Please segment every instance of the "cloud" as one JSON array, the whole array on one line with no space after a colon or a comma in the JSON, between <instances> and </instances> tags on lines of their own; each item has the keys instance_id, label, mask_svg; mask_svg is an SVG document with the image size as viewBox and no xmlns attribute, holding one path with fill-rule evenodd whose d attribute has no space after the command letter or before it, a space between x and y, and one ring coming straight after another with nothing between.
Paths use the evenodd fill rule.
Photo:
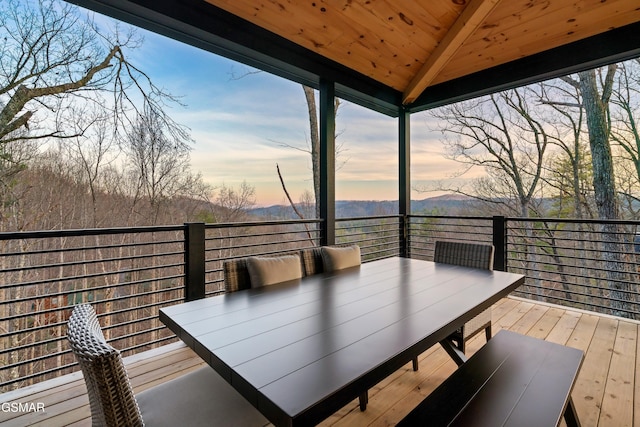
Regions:
<instances>
[{"instance_id":1,"label":"cloud","mask_svg":"<svg viewBox=\"0 0 640 427\"><path fill-rule=\"evenodd\" d=\"M184 106L172 105L168 111L176 121L188 127L195 142L191 155L193 171L202 173L204 179L214 186L225 185L236 186L245 181L255 187L259 204L283 203L284 197L276 172L276 163L280 167L294 199L312 187L311 157L303 151L308 148L309 126L305 97L301 85L264 72L251 73L248 67L205 51L138 28L145 41L139 49L128 52L132 61L148 74L156 85L179 97ZM341 199L397 199L398 165L398 120L344 101L338 111L336 126L339 145L336 198ZM436 121L426 113L417 113L411 117L411 178L413 182L434 182L455 172L460 165L444 158L444 151Z\"/></svg>"}]
</instances>

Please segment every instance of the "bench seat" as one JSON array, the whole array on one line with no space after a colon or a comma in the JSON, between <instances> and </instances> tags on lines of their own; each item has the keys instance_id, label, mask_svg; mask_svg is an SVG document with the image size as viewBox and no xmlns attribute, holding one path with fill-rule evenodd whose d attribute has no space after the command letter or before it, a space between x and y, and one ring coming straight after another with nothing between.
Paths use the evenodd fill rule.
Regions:
<instances>
[{"instance_id":1,"label":"bench seat","mask_svg":"<svg viewBox=\"0 0 640 427\"><path fill-rule=\"evenodd\" d=\"M425 425L442 426L508 426L527 427L557 426L564 415L568 427L580 426L571 398L571 392L580 368L584 355L580 350L511 332L502 330L428 396L396 426L404 427Z\"/></svg>"}]
</instances>

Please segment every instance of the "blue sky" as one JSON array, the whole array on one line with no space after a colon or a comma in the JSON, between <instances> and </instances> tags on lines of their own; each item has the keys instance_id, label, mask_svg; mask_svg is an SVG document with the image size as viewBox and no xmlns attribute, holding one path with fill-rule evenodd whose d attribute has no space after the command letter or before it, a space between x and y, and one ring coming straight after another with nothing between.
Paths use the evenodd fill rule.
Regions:
<instances>
[{"instance_id":1,"label":"blue sky","mask_svg":"<svg viewBox=\"0 0 640 427\"><path fill-rule=\"evenodd\" d=\"M301 85L266 73L245 75L250 69L236 62L144 30L138 30L145 40L141 48L131 52L130 59L148 74L156 84L181 97L186 107L175 107L169 112L176 121L189 127L195 143L191 154L193 171L201 173L206 182L214 186L226 185L235 188L244 181L256 189L257 205L286 204L276 171L276 163L280 168L295 202L305 190L312 190L310 156L306 151L309 137L307 109ZM341 200L397 200L397 120L343 101L337 118L338 143L342 148L337 161L341 164L336 176L336 199ZM421 184L447 177L457 168L457 164L443 160L438 134L429 131L425 114L419 113L412 118L412 183ZM413 193L413 198L423 198L435 194Z\"/></svg>"}]
</instances>

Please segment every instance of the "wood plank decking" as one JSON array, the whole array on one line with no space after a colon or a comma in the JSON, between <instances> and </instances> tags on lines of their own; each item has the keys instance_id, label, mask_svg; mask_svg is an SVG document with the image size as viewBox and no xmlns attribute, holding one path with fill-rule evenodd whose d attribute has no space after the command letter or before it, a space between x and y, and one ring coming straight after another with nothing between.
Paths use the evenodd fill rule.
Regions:
<instances>
[{"instance_id":1,"label":"wood plank decking","mask_svg":"<svg viewBox=\"0 0 640 427\"><path fill-rule=\"evenodd\" d=\"M625 426L640 425L640 378L636 379L635 373L640 370L639 345L639 323L515 298L505 298L494 306L492 312L494 333L501 329L506 329L581 349L587 354L573 394L576 409L583 426ZM454 363L438 345L420 356L420 371L413 372L410 363L369 391L370 399L366 412L360 412L357 399L320 424L324 426L387 426L394 425L450 374L456 369ZM0 395L0 402L23 402L44 403L45 411L20 415L0 410L0 424L4 427L35 425L40 426L90 426L90 415L84 382L79 372L19 390ZM179 342L157 350L128 358L126 363L136 393L203 365L201 359ZM484 342L484 333L468 342L468 353L472 355Z\"/></svg>"}]
</instances>

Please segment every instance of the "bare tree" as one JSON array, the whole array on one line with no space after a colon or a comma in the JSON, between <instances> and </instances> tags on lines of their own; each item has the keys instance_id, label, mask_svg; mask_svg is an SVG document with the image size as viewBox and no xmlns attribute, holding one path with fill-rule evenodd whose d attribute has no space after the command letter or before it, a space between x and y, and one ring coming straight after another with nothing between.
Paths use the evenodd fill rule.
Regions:
<instances>
[{"instance_id":1,"label":"bare tree","mask_svg":"<svg viewBox=\"0 0 640 427\"><path fill-rule=\"evenodd\" d=\"M278 144L285 147L308 153L311 157L313 186L313 194L315 201L315 207L314 214L316 218L320 218L320 141L319 118L319 111L316 100L316 90L310 86L302 85L307 109L307 115L309 122L309 138L305 146L295 145L279 142ZM299 207L295 206L287 189L285 179L277 167L277 173L286 197L295 214L300 217L299 211ZM238 80L250 75L261 73L259 70L251 70L238 75L232 73L232 80ZM341 101L337 96L334 100L334 110L337 117ZM341 145L336 146L336 157L341 152ZM300 197L306 197L309 195L305 194Z\"/></svg>"},{"instance_id":2,"label":"bare tree","mask_svg":"<svg viewBox=\"0 0 640 427\"><path fill-rule=\"evenodd\" d=\"M533 88L539 98L542 110L546 112L545 121L549 129L548 133L551 143L560 149L559 153L552 153L546 167L546 173L543 178L546 184L558 192L558 211L577 218L591 217L590 213L591 209L588 195L592 194L592 171L588 146L585 140L585 125L584 110L581 105L579 88L565 85L559 80L553 80L548 82L543 82ZM570 199L572 207L564 207L564 199Z\"/></svg>"},{"instance_id":3,"label":"bare tree","mask_svg":"<svg viewBox=\"0 0 640 427\"><path fill-rule=\"evenodd\" d=\"M151 211L150 219L152 225L157 224L161 210L165 203L176 197L191 195L190 190L196 186L195 182L199 180L199 176L194 176L190 170L189 146L183 140L175 139L173 134L166 129L164 120L151 109L144 115L139 115L134 125L128 132L127 147L126 153L131 165L130 171L137 183L134 194L134 199L138 200L142 198L149 203Z\"/></svg>"},{"instance_id":4,"label":"bare tree","mask_svg":"<svg viewBox=\"0 0 640 427\"><path fill-rule=\"evenodd\" d=\"M615 63L604 68L581 72L576 76L570 76L563 78L566 83L580 90L581 104L585 111L591 154L593 173L593 185L597 210L600 219L609 220L619 220L619 207L613 158L610 140L611 135L609 115L610 111L610 103L618 67ZM602 226L603 253L607 282L607 289L609 289L611 305L614 314L625 317L630 317L628 301L630 300L628 276L624 263L621 257L623 241L619 225L613 222L605 222Z\"/></svg>"},{"instance_id":5,"label":"bare tree","mask_svg":"<svg viewBox=\"0 0 640 427\"><path fill-rule=\"evenodd\" d=\"M115 143L110 132L110 127L101 112L93 107L82 111L78 116L91 117L93 122L89 131L73 138L65 139L63 145L69 158L78 168L78 179L88 187L90 200L90 210L87 214L88 226L95 228L101 225L101 220L106 218L100 210L99 200L104 190L102 183L102 170L114 161L118 153L114 148Z\"/></svg>"},{"instance_id":6,"label":"bare tree","mask_svg":"<svg viewBox=\"0 0 640 427\"><path fill-rule=\"evenodd\" d=\"M544 166L544 156L551 142L544 122L536 117L534 108L535 93L529 88L521 88L502 92L473 100L450 105L434 111L433 115L442 126L448 157L466 166L461 175L473 167L482 167L487 175L475 181L475 192L466 192L459 188L454 190L494 205L501 205L510 209L517 215L525 218L538 215L537 203ZM522 238L523 245L520 249L522 260L530 278L535 284L531 291L542 297L543 289L540 278L539 259L536 242L540 238L530 224L526 223Z\"/></svg>"},{"instance_id":7,"label":"bare tree","mask_svg":"<svg viewBox=\"0 0 640 427\"><path fill-rule=\"evenodd\" d=\"M147 75L128 60L126 52L139 46L141 41L132 30L123 35L117 27L112 31L102 28L83 16L75 6L56 0L4 0L0 6L0 145L17 140L42 140L48 138L67 138L81 136L87 129L67 125L72 122L74 106L89 104L99 106L112 121L115 135L122 137L140 111L150 111L163 123L163 127L181 142L186 140L187 130L172 120L163 109L167 102L178 102L176 98L155 85Z\"/></svg>"},{"instance_id":8,"label":"bare tree","mask_svg":"<svg viewBox=\"0 0 640 427\"><path fill-rule=\"evenodd\" d=\"M316 100L316 91L311 87L303 85L302 87L305 97L309 122L309 139L306 147L302 147L281 143L281 145L301 151L305 152L310 154L312 163L313 193L315 201L315 217L320 218L320 142L319 123L319 111ZM293 204L286 188L285 180L278 171L280 181L284 191L294 211L299 209ZM334 101L335 114L337 115L341 102L339 98L335 98ZM336 157L341 152L342 146L336 145Z\"/></svg>"},{"instance_id":9,"label":"bare tree","mask_svg":"<svg viewBox=\"0 0 640 427\"><path fill-rule=\"evenodd\" d=\"M5 144L0 144L0 231L7 231L10 229L20 229L18 217L20 214L19 209L20 201L24 193L28 188L19 184L19 176L25 169L32 160L37 150L33 143L29 141L20 141L16 140Z\"/></svg>"},{"instance_id":10,"label":"bare tree","mask_svg":"<svg viewBox=\"0 0 640 427\"><path fill-rule=\"evenodd\" d=\"M311 87L303 85L302 87L304 92L307 108L307 113L309 121L309 140L308 147L305 149L284 144L283 145L309 153L312 161L313 193L315 201L315 217L320 218L320 144L319 123L319 110L317 106L315 89ZM334 98L334 110L337 117L341 102L339 98ZM280 179L285 193L287 193L286 187L283 179L280 175ZM340 153L341 147L336 145L336 156Z\"/></svg>"},{"instance_id":11,"label":"bare tree","mask_svg":"<svg viewBox=\"0 0 640 427\"><path fill-rule=\"evenodd\" d=\"M569 76L562 79L564 81L580 91L581 104L585 111L593 169L593 184L597 209L600 219L617 219L620 215L616 196L615 179L612 151L609 141L610 135L608 117L609 102L611 97L617 65L613 64L605 69L591 70L579 73L577 77Z\"/></svg>"},{"instance_id":12,"label":"bare tree","mask_svg":"<svg viewBox=\"0 0 640 427\"><path fill-rule=\"evenodd\" d=\"M476 190L486 190L484 198L481 194L467 192L460 188L448 189L493 203L516 200L515 212L522 217L529 217L534 207L533 203L543 170L543 156L549 144L549 137L543 124L532 114L530 91L526 88L507 91L474 100L453 104L434 111L433 115L441 125L448 157L466 166L459 172L460 177L472 167L483 167L489 176L477 182Z\"/></svg>"},{"instance_id":13,"label":"bare tree","mask_svg":"<svg viewBox=\"0 0 640 427\"><path fill-rule=\"evenodd\" d=\"M255 203L255 188L247 183L243 181L236 189L225 184L216 189L216 194L214 203L218 209L215 218L217 222L223 222L240 221L246 219L246 211L252 207Z\"/></svg>"},{"instance_id":14,"label":"bare tree","mask_svg":"<svg viewBox=\"0 0 640 427\"><path fill-rule=\"evenodd\" d=\"M624 173L625 177L617 188L624 186L623 194L632 213L634 212L633 204L640 202L637 189L640 182L640 84L640 59L636 58L632 60L619 64L617 77L612 91L610 112L611 122L611 139L622 151L618 173ZM625 167L627 162L631 162L631 168ZM629 169L635 170L635 176L631 174Z\"/></svg>"},{"instance_id":15,"label":"bare tree","mask_svg":"<svg viewBox=\"0 0 640 427\"><path fill-rule=\"evenodd\" d=\"M313 184L315 200L315 217L320 219L320 140L318 120L318 110L316 105L315 90L312 88L304 85L303 88L307 105L307 111L309 120L310 156L311 154L313 173ZM337 110L338 105L336 105L336 114Z\"/></svg>"}]
</instances>

